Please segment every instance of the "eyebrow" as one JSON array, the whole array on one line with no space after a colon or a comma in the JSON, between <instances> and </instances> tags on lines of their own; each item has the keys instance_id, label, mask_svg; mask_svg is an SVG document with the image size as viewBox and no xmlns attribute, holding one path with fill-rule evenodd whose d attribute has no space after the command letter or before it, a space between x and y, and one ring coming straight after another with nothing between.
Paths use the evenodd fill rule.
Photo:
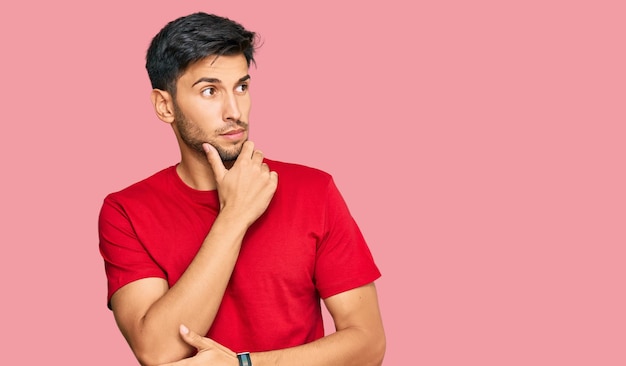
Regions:
<instances>
[{"instance_id":1,"label":"eyebrow","mask_svg":"<svg viewBox=\"0 0 626 366\"><path fill-rule=\"evenodd\" d=\"M192 87L201 82L214 83L219 83L223 82L221 80L216 78L202 77L192 84ZM238 80L239 83L242 82L246 81L250 79L250 75L248 74Z\"/></svg>"}]
</instances>

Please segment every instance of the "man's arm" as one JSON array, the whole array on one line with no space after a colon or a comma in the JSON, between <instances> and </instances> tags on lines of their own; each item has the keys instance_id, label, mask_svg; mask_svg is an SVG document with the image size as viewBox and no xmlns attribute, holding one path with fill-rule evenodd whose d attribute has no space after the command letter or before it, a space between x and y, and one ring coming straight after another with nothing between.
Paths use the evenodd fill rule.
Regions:
<instances>
[{"instance_id":1,"label":"man's arm","mask_svg":"<svg viewBox=\"0 0 626 366\"><path fill-rule=\"evenodd\" d=\"M264 164L262 152L256 151L252 142L246 142L238 159L230 170L225 169L215 149L206 144L207 156L215 175L221 209L210 231L192 262L175 285L169 288L165 280L158 278L147 278L132 282L119 289L111 298L111 304L118 326L141 364L152 365L178 360L190 355L192 348L180 339L178 332L179 324L186 324L195 332L206 334L214 319L238 256L242 240L248 228L266 209L277 187L277 175Z\"/></svg>"},{"instance_id":2,"label":"man's arm","mask_svg":"<svg viewBox=\"0 0 626 366\"><path fill-rule=\"evenodd\" d=\"M336 332L308 344L281 350L256 353L250 353L253 366L295 365L302 366L378 366L382 364L386 346L385 336L379 308L375 286L371 283L367 285L332 296L324 301L335 323ZM162 366L175 366L190 365L234 366L238 365L235 353L207 338L202 337L194 332L187 332L186 327L181 327L182 338L188 343L198 349L198 354L193 357Z\"/></svg>"},{"instance_id":3,"label":"man's arm","mask_svg":"<svg viewBox=\"0 0 626 366\"><path fill-rule=\"evenodd\" d=\"M381 365L386 347L385 336L378 303L376 288L373 283L326 298L325 303L335 323L336 332L311 343L289 349L251 354L253 366L278 365L323 366L367 366Z\"/></svg>"}]
</instances>

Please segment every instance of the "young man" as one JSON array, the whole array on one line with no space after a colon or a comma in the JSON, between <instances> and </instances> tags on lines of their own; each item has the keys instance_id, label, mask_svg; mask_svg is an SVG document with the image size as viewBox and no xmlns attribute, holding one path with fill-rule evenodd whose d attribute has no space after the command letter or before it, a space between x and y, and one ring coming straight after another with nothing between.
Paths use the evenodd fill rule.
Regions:
<instances>
[{"instance_id":1,"label":"young man","mask_svg":"<svg viewBox=\"0 0 626 366\"><path fill-rule=\"evenodd\" d=\"M99 220L100 250L104 260L108 283L108 302L120 329L141 364L202 365L381 365L385 349L385 339L374 282L380 275L366 244L329 174L309 167L268 160L247 138L250 106L248 67L254 60L255 34L228 19L200 12L171 21L154 37L147 53L147 69L153 87L151 98L158 118L171 125L180 147L181 162L104 199ZM337 332L324 337L320 299L324 301L333 318Z\"/></svg>"}]
</instances>

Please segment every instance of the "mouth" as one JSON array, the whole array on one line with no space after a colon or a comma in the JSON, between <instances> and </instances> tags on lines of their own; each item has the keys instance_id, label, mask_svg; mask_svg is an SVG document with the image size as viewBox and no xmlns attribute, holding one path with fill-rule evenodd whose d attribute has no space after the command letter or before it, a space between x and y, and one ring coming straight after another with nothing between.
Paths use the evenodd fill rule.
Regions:
<instances>
[{"instance_id":1,"label":"mouth","mask_svg":"<svg viewBox=\"0 0 626 366\"><path fill-rule=\"evenodd\" d=\"M245 131L247 130L243 129L234 129L225 132L219 135L227 139L232 140L238 140L244 137Z\"/></svg>"}]
</instances>

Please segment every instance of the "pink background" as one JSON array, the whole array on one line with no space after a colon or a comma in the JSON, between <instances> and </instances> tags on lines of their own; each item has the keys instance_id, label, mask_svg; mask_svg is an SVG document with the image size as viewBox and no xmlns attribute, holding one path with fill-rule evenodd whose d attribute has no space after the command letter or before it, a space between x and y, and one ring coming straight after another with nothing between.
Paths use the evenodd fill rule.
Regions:
<instances>
[{"instance_id":1,"label":"pink background","mask_svg":"<svg viewBox=\"0 0 626 366\"><path fill-rule=\"evenodd\" d=\"M170 128L155 118L148 97L150 86L143 66L145 50L152 36L170 19L198 10L229 16L261 34L265 42L258 54L253 87L252 139L271 158L308 164L332 173L370 244L384 277L377 283L389 345L384 365L626 365L625 229L626 13L621 1L411 1L354 2L355 7L337 0L312 2L280 1L106 1L4 2L0 7L2 122L1 256L3 349L1 364L133 365L134 360L105 305L105 278L97 244L97 215L104 196L177 161L178 151Z\"/></svg>"}]
</instances>

